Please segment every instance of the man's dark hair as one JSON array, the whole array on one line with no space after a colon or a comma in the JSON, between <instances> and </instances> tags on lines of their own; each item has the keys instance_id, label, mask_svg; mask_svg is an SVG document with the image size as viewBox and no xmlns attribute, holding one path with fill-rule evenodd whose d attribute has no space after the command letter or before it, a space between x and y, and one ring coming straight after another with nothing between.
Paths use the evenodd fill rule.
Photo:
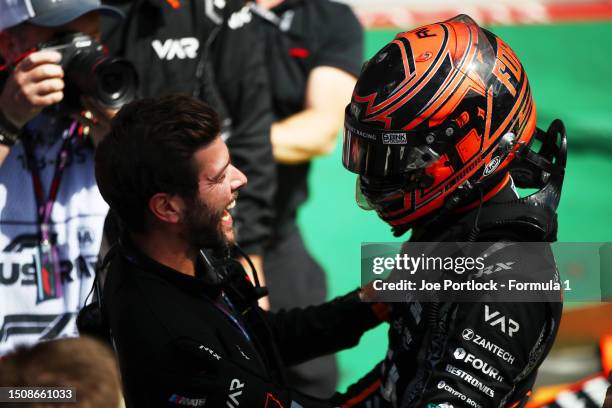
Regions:
<instances>
[{"instance_id":1,"label":"man's dark hair","mask_svg":"<svg viewBox=\"0 0 612 408\"><path fill-rule=\"evenodd\" d=\"M103 197L129 230L136 232L144 232L149 199L155 194L161 192L180 195L185 198L190 199L194 197L198 189L197 166L193 158L195 152L210 143L219 135L220 127L218 116L210 106L194 98L183 95L172 95L156 99L143 99L132 102L123 107L113 119L111 131L99 145L96 154L96 177L99 189Z\"/></svg>"}]
</instances>

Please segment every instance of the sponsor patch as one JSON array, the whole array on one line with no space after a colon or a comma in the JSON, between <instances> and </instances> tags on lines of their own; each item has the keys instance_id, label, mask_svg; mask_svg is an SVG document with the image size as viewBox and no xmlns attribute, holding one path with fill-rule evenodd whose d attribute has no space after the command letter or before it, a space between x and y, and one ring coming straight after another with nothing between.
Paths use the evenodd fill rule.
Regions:
<instances>
[{"instance_id":1,"label":"sponsor patch","mask_svg":"<svg viewBox=\"0 0 612 408\"><path fill-rule=\"evenodd\" d=\"M492 354L500 358L504 361L510 364L513 364L516 358L510 353L506 351L501 347L490 341L475 333L473 329L469 328L465 328L462 333L462 338L467 341L471 342L488 351Z\"/></svg>"},{"instance_id":2,"label":"sponsor patch","mask_svg":"<svg viewBox=\"0 0 612 408\"><path fill-rule=\"evenodd\" d=\"M232 379L230 385L229 389L230 393L228 395L228 399L226 403L227 408L237 408L240 406L240 402L239 397L242 395L245 384L238 379Z\"/></svg>"},{"instance_id":3,"label":"sponsor patch","mask_svg":"<svg viewBox=\"0 0 612 408\"><path fill-rule=\"evenodd\" d=\"M508 336L513 338L513 334L518 333L520 329L519 323L510 318L507 319L505 315L501 315L499 311L494 311L491 313L488 305L485 305L484 314L484 321L489 323L489 325L493 327L498 325L502 333L509 335Z\"/></svg>"},{"instance_id":4,"label":"sponsor patch","mask_svg":"<svg viewBox=\"0 0 612 408\"><path fill-rule=\"evenodd\" d=\"M152 41L151 45L160 60L168 60L168 61L176 59L195 59L198 55L198 50L200 45L198 39L194 37L187 37L183 38L162 40L156 39Z\"/></svg>"},{"instance_id":5,"label":"sponsor patch","mask_svg":"<svg viewBox=\"0 0 612 408\"><path fill-rule=\"evenodd\" d=\"M514 268L511 266L515 264L514 260L509 262L498 262L493 265L489 265L484 268L480 269L473 276L473 280L481 277L484 275L488 275L499 272L504 271L510 271Z\"/></svg>"},{"instance_id":6,"label":"sponsor patch","mask_svg":"<svg viewBox=\"0 0 612 408\"><path fill-rule=\"evenodd\" d=\"M483 172L483 176L487 176L494 172L501 163L501 159L499 156L495 156L489 163L487 163Z\"/></svg>"},{"instance_id":7,"label":"sponsor patch","mask_svg":"<svg viewBox=\"0 0 612 408\"><path fill-rule=\"evenodd\" d=\"M204 345L200 345L198 348L203 351L208 352L211 356L217 360L221 360L221 358L215 351L208 347Z\"/></svg>"},{"instance_id":8,"label":"sponsor patch","mask_svg":"<svg viewBox=\"0 0 612 408\"><path fill-rule=\"evenodd\" d=\"M407 138L405 133L383 133L382 137L383 139L383 144L406 144L407 142Z\"/></svg>"},{"instance_id":9,"label":"sponsor patch","mask_svg":"<svg viewBox=\"0 0 612 408\"><path fill-rule=\"evenodd\" d=\"M478 379L466 372L450 364L446 364L445 370L449 373L454 375L470 385L484 394L488 396L494 398L495 394L494 390L483 383Z\"/></svg>"},{"instance_id":10,"label":"sponsor patch","mask_svg":"<svg viewBox=\"0 0 612 408\"><path fill-rule=\"evenodd\" d=\"M190 398L176 394L172 394L168 400L170 403L181 406L190 407L200 407L204 406L206 402L206 398Z\"/></svg>"},{"instance_id":11,"label":"sponsor patch","mask_svg":"<svg viewBox=\"0 0 612 408\"><path fill-rule=\"evenodd\" d=\"M503 382L504 380L503 376L500 375L499 371L488 363L478 358L474 355L470 353L467 353L465 349L459 347L455 350L454 355L455 359L462 361L470 365L477 370L486 375L499 382Z\"/></svg>"},{"instance_id":12,"label":"sponsor patch","mask_svg":"<svg viewBox=\"0 0 612 408\"><path fill-rule=\"evenodd\" d=\"M456 390L451 386L444 381L439 381L437 385L437 389L443 390L448 393L455 398L459 399L467 405L476 408L481 408L481 405L471 399L464 394ZM445 405L438 404L433 407L442 407ZM448 408L448 406L452 407L452 405L446 405ZM444 403L447 404L449 403Z\"/></svg>"}]
</instances>

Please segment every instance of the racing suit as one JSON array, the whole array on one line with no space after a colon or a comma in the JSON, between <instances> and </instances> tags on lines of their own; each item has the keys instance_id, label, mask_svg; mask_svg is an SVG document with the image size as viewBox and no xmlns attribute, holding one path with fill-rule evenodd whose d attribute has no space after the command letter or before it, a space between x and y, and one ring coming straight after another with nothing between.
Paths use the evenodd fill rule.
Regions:
<instances>
[{"instance_id":1,"label":"racing suit","mask_svg":"<svg viewBox=\"0 0 612 408\"><path fill-rule=\"evenodd\" d=\"M504 303L497 301L492 293L491 297L475 303L392 303L390 315L389 348L385 359L343 395L336 398L337 404L347 407L521 407L526 402L540 365L553 343L561 317L562 306L560 294L557 301L538 303ZM483 242L512 241L536 242L553 240L556 233L556 215L547 214L539 207L512 203L516 196L511 187L507 186L494 199L483 206L479 215L477 210L413 235L410 241L425 242L454 242L467 241L476 224L479 232L477 240ZM557 272L555 268L550 273L552 279Z\"/></svg>"}]
</instances>

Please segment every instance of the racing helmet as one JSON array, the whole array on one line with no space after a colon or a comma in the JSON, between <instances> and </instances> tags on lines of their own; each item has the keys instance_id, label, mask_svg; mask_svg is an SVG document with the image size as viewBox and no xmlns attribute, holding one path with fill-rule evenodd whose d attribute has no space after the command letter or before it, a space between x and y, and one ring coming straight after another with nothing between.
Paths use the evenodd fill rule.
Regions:
<instances>
[{"instance_id":1,"label":"racing helmet","mask_svg":"<svg viewBox=\"0 0 612 408\"><path fill-rule=\"evenodd\" d=\"M359 175L356 190L358 204L364 209L375 209L381 218L402 233L411 228L415 221L455 208L466 201L478 187L505 185L509 178L509 165L522 147L530 145L536 128L536 111L526 73L516 55L502 39L482 28L467 15L460 15L447 21L424 26L399 34L364 65L345 113L342 160L346 169Z\"/></svg>"}]
</instances>

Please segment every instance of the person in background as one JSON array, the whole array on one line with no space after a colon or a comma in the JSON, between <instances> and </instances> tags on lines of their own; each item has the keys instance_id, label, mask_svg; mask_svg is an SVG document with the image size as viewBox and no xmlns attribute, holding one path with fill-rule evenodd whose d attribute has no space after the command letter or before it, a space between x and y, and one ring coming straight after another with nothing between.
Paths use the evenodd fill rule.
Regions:
<instances>
[{"instance_id":1,"label":"person in background","mask_svg":"<svg viewBox=\"0 0 612 408\"><path fill-rule=\"evenodd\" d=\"M88 45L99 38L99 14L104 13L116 18L121 16L117 10L101 6L97 0L40 0L35 2L1 0L0 5L0 55L5 64L0 70L0 354L10 351L16 344L51 339L58 336L76 335L75 316L85 299L93 281L93 271L101 241L104 220L108 209L96 186L93 164L94 142L99 141L109 128L109 120L115 111L102 105L91 97L82 97L75 107L66 103L65 91L76 84L63 68L70 57L41 44L52 41L66 49L75 45L63 40L66 33L78 33L89 36ZM90 120L80 114L87 109Z\"/></svg>"},{"instance_id":2,"label":"person in background","mask_svg":"<svg viewBox=\"0 0 612 408\"><path fill-rule=\"evenodd\" d=\"M274 119L271 136L274 158L277 164L278 185L275 200L276 216L271 243L265 250L264 263L267 285L270 289L272 310L297 306L302 307L323 302L327 294L325 274L320 265L307 250L296 222L298 209L308 197L307 181L311 160L332 151L343 120L344 108L349 100L363 61L363 30L349 6L327 0L258 0L252 10L263 30L266 48L267 65L272 93ZM289 372L290 382L300 390L321 397L330 395L336 388L338 373L335 356L328 356L293 368Z\"/></svg>"},{"instance_id":3,"label":"person in background","mask_svg":"<svg viewBox=\"0 0 612 408\"><path fill-rule=\"evenodd\" d=\"M54 387L67 399L75 398L71 401L61 402L59 398L54 398L54 402L14 403L15 407L26 406L32 408L64 408L75 407L102 408L119 408L124 406L118 367L115 357L107 346L92 338L81 337L58 339L39 343L31 347L22 346L0 359L0 384L4 387L10 387L16 390L27 387Z\"/></svg>"},{"instance_id":4,"label":"person in background","mask_svg":"<svg viewBox=\"0 0 612 408\"><path fill-rule=\"evenodd\" d=\"M263 244L269 239L273 216L273 200L275 184L275 172L270 141L271 112L269 90L265 68L263 47L256 34L256 29L242 0L213 1L209 0L182 1L178 0L106 0L108 4L118 7L125 13L126 19L119 24L114 20L103 20L103 37L110 50L134 62L140 78L140 97L156 97L173 93L182 93L200 98L213 106L222 117L222 134L229 147L233 163L241 168L251 180L243 191L241 201L233 211L239 244L244 251L249 254L264 284L262 261ZM262 306L267 307L267 297L259 301Z\"/></svg>"}]
</instances>

